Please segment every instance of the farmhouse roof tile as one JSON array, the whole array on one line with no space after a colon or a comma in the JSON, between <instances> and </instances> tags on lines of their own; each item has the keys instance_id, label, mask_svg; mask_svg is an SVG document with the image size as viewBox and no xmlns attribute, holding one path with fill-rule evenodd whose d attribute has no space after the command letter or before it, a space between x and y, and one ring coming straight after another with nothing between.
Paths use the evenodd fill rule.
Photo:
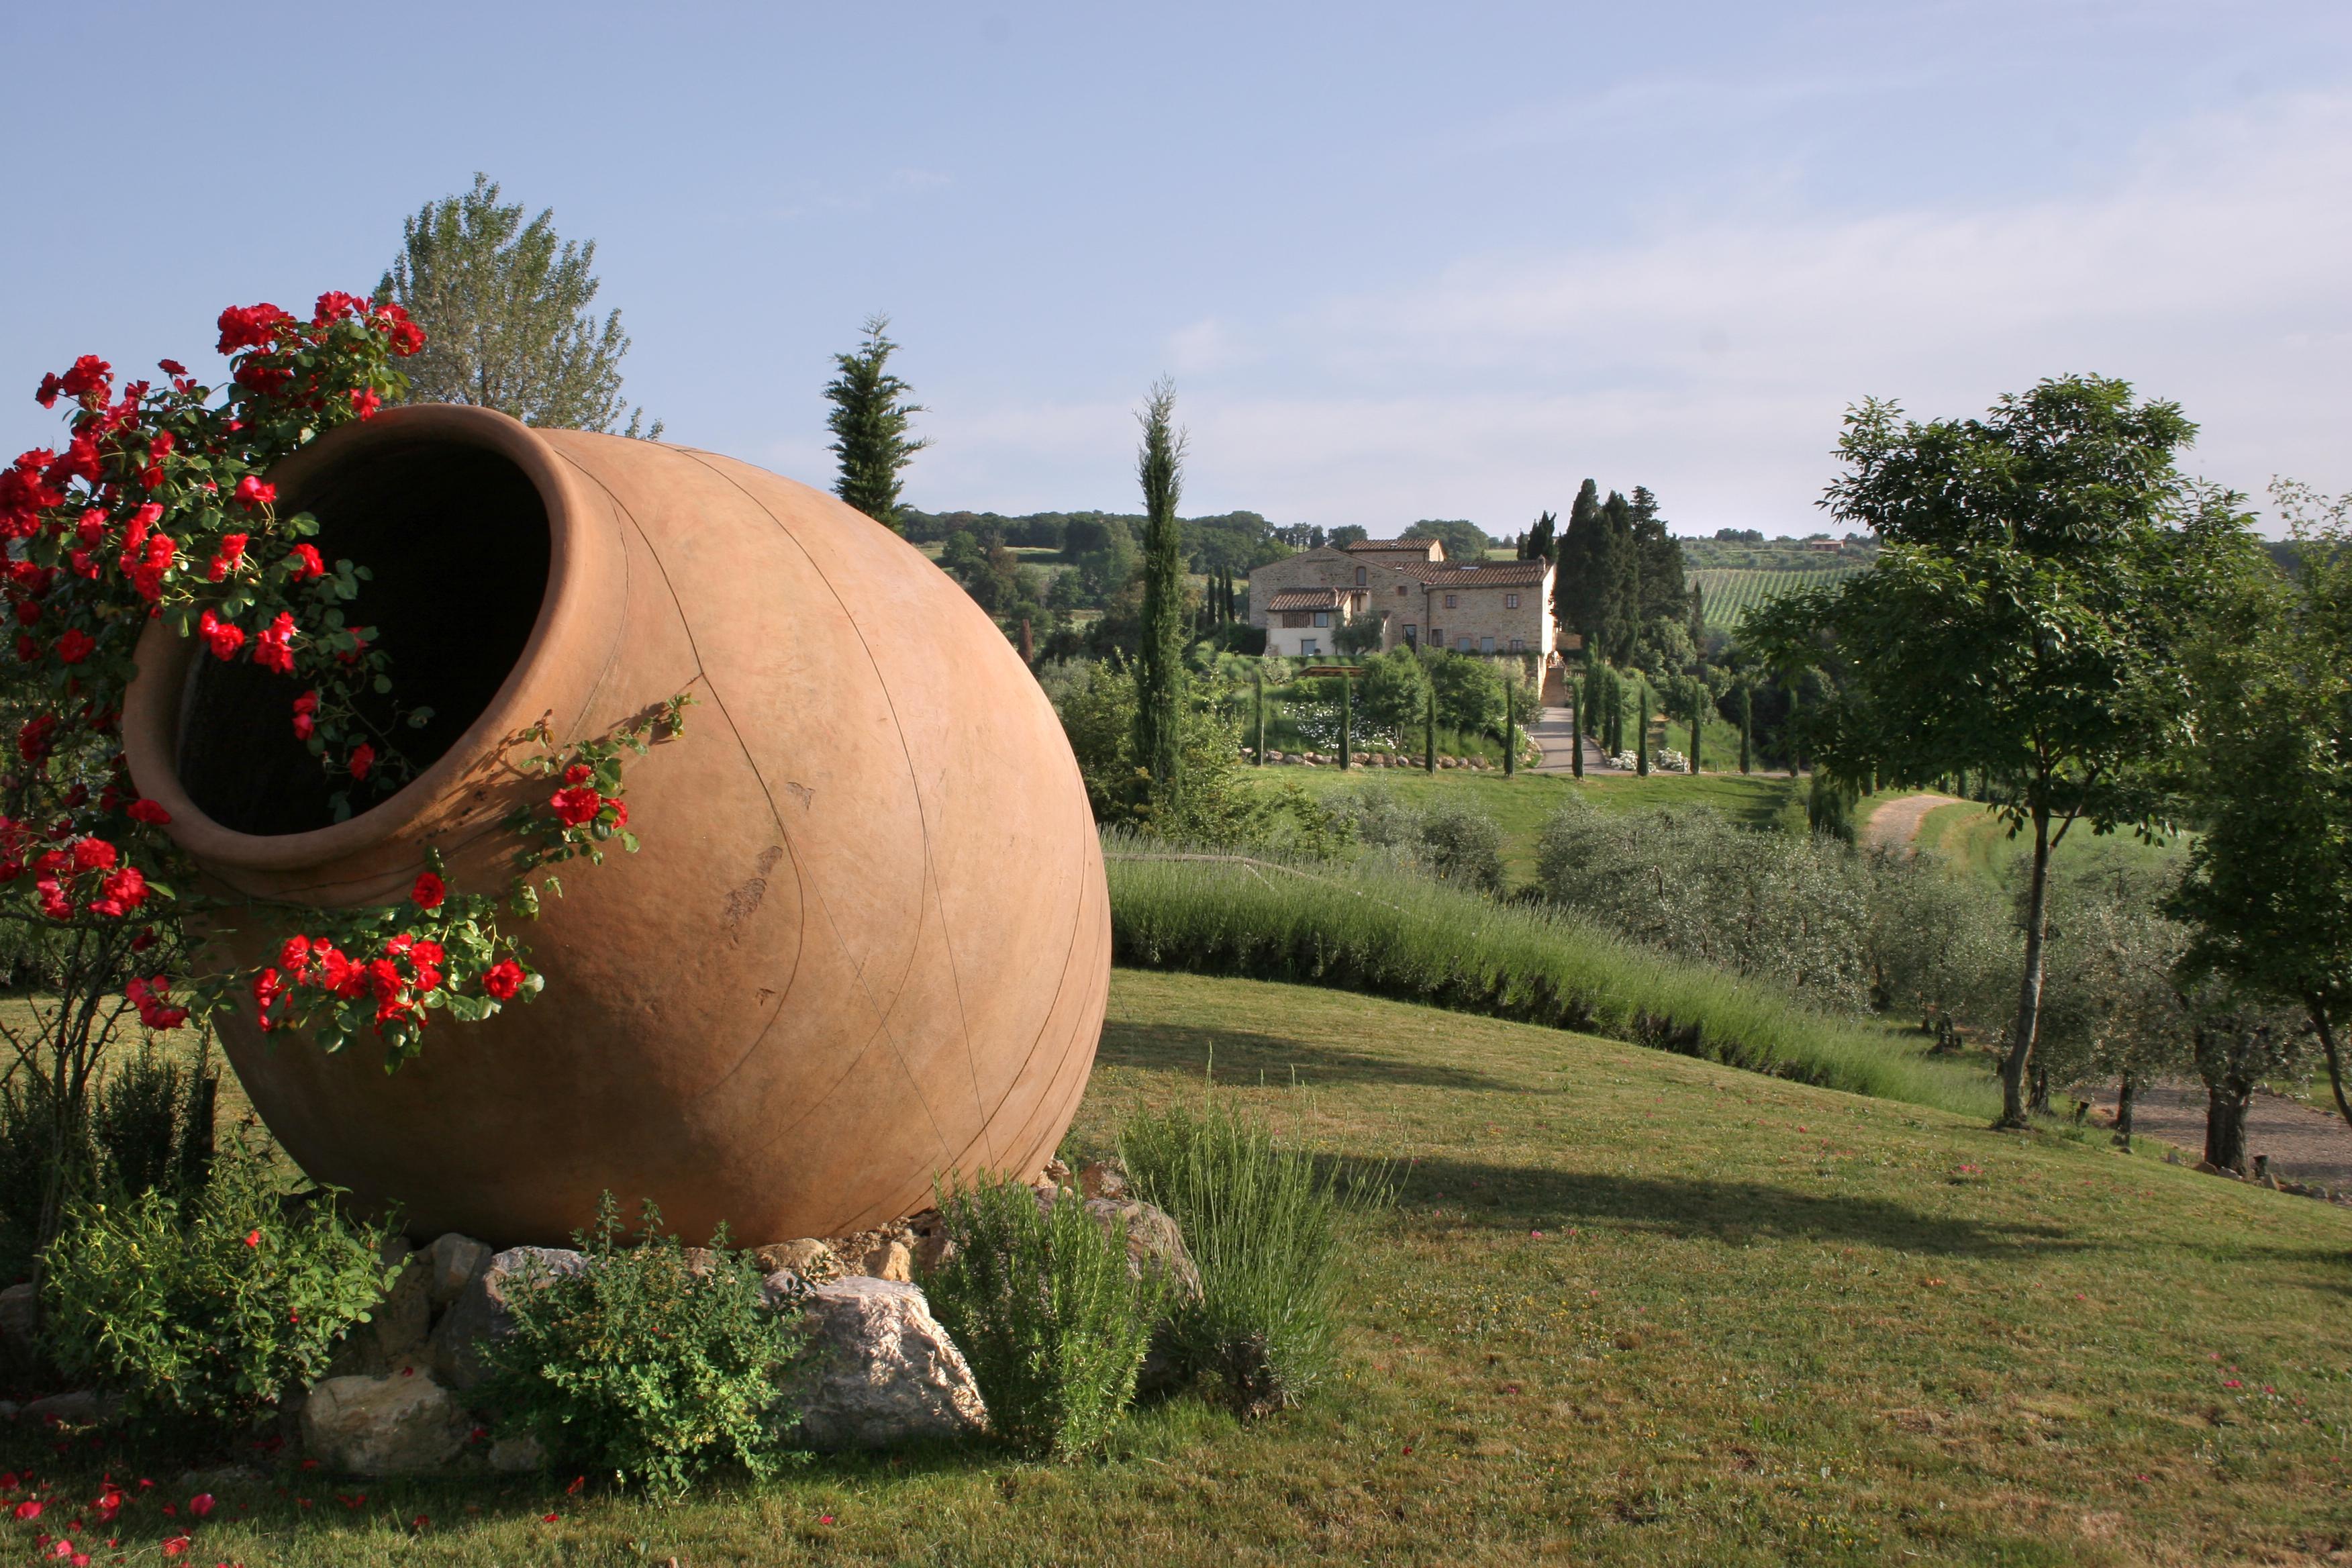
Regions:
<instances>
[{"instance_id":1,"label":"farmhouse roof tile","mask_svg":"<svg viewBox=\"0 0 2352 1568\"><path fill-rule=\"evenodd\" d=\"M1270 597L1266 606L1269 611L1337 608L1341 599L1339 590L1328 588L1298 588L1278 591Z\"/></svg>"}]
</instances>

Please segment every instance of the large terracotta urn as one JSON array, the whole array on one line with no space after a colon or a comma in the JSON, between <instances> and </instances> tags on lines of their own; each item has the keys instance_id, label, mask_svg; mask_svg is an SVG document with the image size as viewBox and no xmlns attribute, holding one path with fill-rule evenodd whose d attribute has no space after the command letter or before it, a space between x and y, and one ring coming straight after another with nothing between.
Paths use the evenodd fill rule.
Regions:
<instances>
[{"instance_id":1,"label":"large terracotta urn","mask_svg":"<svg viewBox=\"0 0 2352 1568\"><path fill-rule=\"evenodd\" d=\"M249 1005L223 1025L227 1055L267 1126L310 1174L404 1214L413 1233L457 1230L499 1244L562 1242L608 1189L629 1206L646 1197L690 1240L724 1220L740 1244L852 1232L925 1206L936 1177L983 1169L1029 1176L1052 1154L1086 1084L1104 1013L1110 943L1106 882L1081 779L1052 709L1005 639L962 591L901 539L828 495L731 459L677 446L527 426L482 409L430 405L399 409L324 437L274 472L281 511L316 514L323 552L372 569L352 618L380 627L403 702L435 711L406 744L424 770L396 794L337 824L319 767L292 735L289 683L151 627L124 717L129 766L215 893L261 901L212 921L213 938L243 963L262 960L286 928L281 904L396 904L436 846L461 889L501 889L516 838L501 826L517 804L550 788L520 772L524 733L544 720L562 743L604 734L681 690L695 697L684 731L627 763L627 797L643 850L562 868L562 895L519 930L546 992L482 1024L436 1022L418 1058L392 1074L366 1040L331 1057L301 1036L259 1034Z\"/></svg>"}]
</instances>

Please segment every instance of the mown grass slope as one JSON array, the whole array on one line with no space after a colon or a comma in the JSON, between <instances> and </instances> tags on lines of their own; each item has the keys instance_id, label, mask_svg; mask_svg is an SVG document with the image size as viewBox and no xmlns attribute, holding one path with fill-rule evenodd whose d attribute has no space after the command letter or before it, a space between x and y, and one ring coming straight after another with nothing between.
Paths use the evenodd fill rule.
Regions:
<instances>
[{"instance_id":1,"label":"mown grass slope","mask_svg":"<svg viewBox=\"0 0 2352 1568\"><path fill-rule=\"evenodd\" d=\"M420 1564L1142 1564L1156 1568L1284 1563L1675 1564L2085 1564L2326 1562L2347 1542L2347 1426L2352 1425L2352 1215L2084 1143L1990 1132L1979 1123L1546 1030L1304 988L1119 972L1099 1062L1073 1142L1101 1150L1134 1110L1197 1095L1213 1059L1215 1079L1334 1159L1402 1161L1401 1201L1353 1240L1339 1395L1250 1429L1187 1399L1141 1415L1105 1461L1066 1468L1014 1464L978 1452L819 1460L782 1480L660 1509L551 1479L348 1483L304 1472L227 1486L185 1561L328 1568ZM141 1562L182 1526L142 1492L110 1531ZM13 1463L63 1467L44 1438L22 1433ZM73 1481L93 1496L104 1459L70 1460Z\"/></svg>"},{"instance_id":2,"label":"mown grass slope","mask_svg":"<svg viewBox=\"0 0 2352 1568\"><path fill-rule=\"evenodd\" d=\"M2021 868L2031 849L2030 835L2011 836L2008 826L1991 809L1972 802L1961 802L1931 810L1922 820L1915 847L1941 856L1957 873L2009 887L2023 875ZM2104 871L2176 868L2186 852L2186 838L2178 835L2154 841L2142 840L2127 830L2096 836L2087 824L2077 824L2053 851L2053 865L2057 874L2080 876Z\"/></svg>"}]
</instances>

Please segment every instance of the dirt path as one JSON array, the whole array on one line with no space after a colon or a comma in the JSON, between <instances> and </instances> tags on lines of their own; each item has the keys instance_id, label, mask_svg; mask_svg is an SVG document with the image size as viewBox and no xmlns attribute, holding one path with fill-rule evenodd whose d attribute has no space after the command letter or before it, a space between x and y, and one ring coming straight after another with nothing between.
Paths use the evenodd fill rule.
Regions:
<instances>
[{"instance_id":1,"label":"dirt path","mask_svg":"<svg viewBox=\"0 0 2352 1568\"><path fill-rule=\"evenodd\" d=\"M2336 1114L2274 1095L2256 1093L2248 1110L2248 1151L2251 1155L2268 1155L2274 1176L2336 1188L2352 1186L2352 1130ZM2207 1102L2202 1086L2165 1085L2145 1089L2135 1098L2134 1135L2179 1146L2189 1160L2202 1158ZM2095 1121L2111 1123L2115 1106L2112 1084L2092 1095Z\"/></svg>"},{"instance_id":2,"label":"dirt path","mask_svg":"<svg viewBox=\"0 0 2352 1568\"><path fill-rule=\"evenodd\" d=\"M1914 843L1926 816L1939 806L1958 803L1956 797L1931 793L1902 797L1878 805L1861 830L1862 845L1867 848L1906 848Z\"/></svg>"}]
</instances>

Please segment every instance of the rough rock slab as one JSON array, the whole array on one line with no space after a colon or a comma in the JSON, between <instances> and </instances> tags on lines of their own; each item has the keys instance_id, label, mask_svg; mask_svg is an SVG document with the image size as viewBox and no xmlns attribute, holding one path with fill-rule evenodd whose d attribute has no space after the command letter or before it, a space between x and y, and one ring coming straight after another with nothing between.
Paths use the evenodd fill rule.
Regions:
<instances>
[{"instance_id":1,"label":"rough rock slab","mask_svg":"<svg viewBox=\"0 0 2352 1568\"><path fill-rule=\"evenodd\" d=\"M808 1357L779 1377L790 1403L802 1413L801 1439L822 1451L876 1448L927 1439L955 1438L985 1430L986 1410L966 1362L931 1313L922 1291L910 1283L852 1276L818 1287L808 1298L808 1322L814 1336Z\"/></svg>"},{"instance_id":2,"label":"rough rock slab","mask_svg":"<svg viewBox=\"0 0 2352 1568\"><path fill-rule=\"evenodd\" d=\"M429 1300L435 1310L446 1308L457 1301L472 1280L488 1264L493 1256L491 1249L481 1241L452 1232L437 1237L425 1251L429 1269Z\"/></svg>"},{"instance_id":3,"label":"rough rock slab","mask_svg":"<svg viewBox=\"0 0 2352 1568\"><path fill-rule=\"evenodd\" d=\"M434 1375L446 1387L463 1392L478 1386L488 1373L480 1351L483 1344L511 1332L510 1296L535 1268L551 1275L572 1275L586 1266L583 1255L573 1250L526 1247L498 1253L474 1278L436 1326L431 1340Z\"/></svg>"},{"instance_id":4,"label":"rough rock slab","mask_svg":"<svg viewBox=\"0 0 2352 1568\"><path fill-rule=\"evenodd\" d=\"M302 1441L310 1454L337 1469L362 1477L412 1474L433 1470L448 1462L464 1445L471 1429L467 1412L449 1391L421 1372L409 1375L331 1378L312 1386L301 1415Z\"/></svg>"}]
</instances>

